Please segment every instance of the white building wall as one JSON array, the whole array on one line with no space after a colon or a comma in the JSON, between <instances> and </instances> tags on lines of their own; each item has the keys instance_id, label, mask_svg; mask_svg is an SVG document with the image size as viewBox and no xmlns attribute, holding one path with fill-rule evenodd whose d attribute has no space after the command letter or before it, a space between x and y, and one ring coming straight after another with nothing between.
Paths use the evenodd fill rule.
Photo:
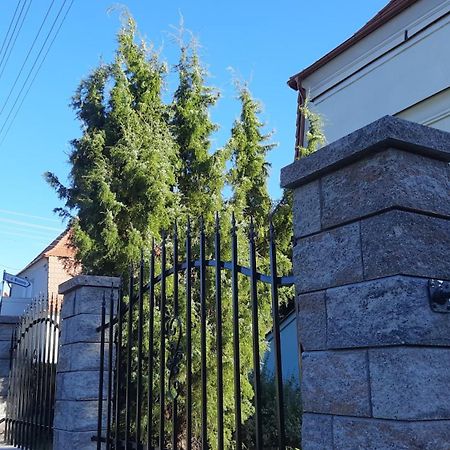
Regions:
<instances>
[{"instance_id":1,"label":"white building wall","mask_svg":"<svg viewBox=\"0 0 450 450\"><path fill-rule=\"evenodd\" d=\"M40 295L47 294L48 286L48 258L43 257L19 274L20 277L28 279L32 286L25 288L13 284L10 295L13 298L21 297L22 298L32 298Z\"/></svg>"},{"instance_id":2,"label":"white building wall","mask_svg":"<svg viewBox=\"0 0 450 450\"><path fill-rule=\"evenodd\" d=\"M17 285L13 285L9 297L2 297L0 314L4 316L10 315L13 316L21 316L30 304L33 298L37 298L41 295L46 296L48 289L48 259L44 257L40 259L31 266L19 274L20 277L28 279L31 283L31 287L25 288Z\"/></svg>"},{"instance_id":3,"label":"white building wall","mask_svg":"<svg viewBox=\"0 0 450 450\"><path fill-rule=\"evenodd\" d=\"M299 384L300 377L299 370L299 346L297 336L297 325L295 312L292 312L289 316L284 319L280 326L281 355L282 363L282 369L283 381L291 380L296 382ZM274 350L274 344L273 337L269 336L268 342L269 346L268 352L266 353L264 365L265 370L269 373L274 374L275 365Z\"/></svg>"},{"instance_id":4,"label":"white building wall","mask_svg":"<svg viewBox=\"0 0 450 450\"><path fill-rule=\"evenodd\" d=\"M311 106L324 117L324 129L328 142L332 142L358 129L387 114L394 115L428 125L450 131L450 59L449 55L450 35L450 16L444 17L450 10L450 0L422 0L409 8L373 33L314 73L303 81L303 86L312 100ZM405 30L407 30L409 38L405 41ZM387 54L380 56L389 49Z\"/></svg>"}]
</instances>

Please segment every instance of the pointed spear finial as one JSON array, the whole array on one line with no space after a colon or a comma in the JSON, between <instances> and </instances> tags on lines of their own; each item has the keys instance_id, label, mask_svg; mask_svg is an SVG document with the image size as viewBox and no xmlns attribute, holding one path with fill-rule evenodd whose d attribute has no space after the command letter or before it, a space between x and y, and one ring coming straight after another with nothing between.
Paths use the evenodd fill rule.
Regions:
<instances>
[{"instance_id":1,"label":"pointed spear finial","mask_svg":"<svg viewBox=\"0 0 450 450\"><path fill-rule=\"evenodd\" d=\"M272 216L270 216L269 223L269 228L270 238L272 241L275 237L275 230L272 218Z\"/></svg>"}]
</instances>

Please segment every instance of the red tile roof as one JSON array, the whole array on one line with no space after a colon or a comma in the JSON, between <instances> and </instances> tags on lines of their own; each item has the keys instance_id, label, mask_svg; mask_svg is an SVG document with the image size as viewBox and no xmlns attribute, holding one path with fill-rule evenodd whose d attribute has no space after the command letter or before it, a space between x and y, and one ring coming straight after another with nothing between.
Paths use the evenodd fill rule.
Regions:
<instances>
[{"instance_id":1,"label":"red tile roof","mask_svg":"<svg viewBox=\"0 0 450 450\"><path fill-rule=\"evenodd\" d=\"M288 85L295 90L298 90L298 85L297 81L305 78L320 68L371 33L383 25L397 15L417 2L419 0L392 0L360 29L355 34L307 68L293 76L288 81Z\"/></svg>"},{"instance_id":2,"label":"red tile roof","mask_svg":"<svg viewBox=\"0 0 450 450\"><path fill-rule=\"evenodd\" d=\"M41 252L24 268L16 275L18 275L34 264L42 258L52 256L74 258L75 254L75 250L70 244L70 236L72 231L69 229L67 229L57 237Z\"/></svg>"}]
</instances>

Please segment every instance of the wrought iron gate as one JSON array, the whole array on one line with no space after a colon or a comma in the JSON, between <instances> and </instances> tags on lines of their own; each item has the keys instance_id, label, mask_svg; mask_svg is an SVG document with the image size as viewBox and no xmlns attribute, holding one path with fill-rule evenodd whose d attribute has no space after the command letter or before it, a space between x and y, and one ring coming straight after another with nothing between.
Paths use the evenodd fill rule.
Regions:
<instances>
[{"instance_id":1,"label":"wrought iron gate","mask_svg":"<svg viewBox=\"0 0 450 450\"><path fill-rule=\"evenodd\" d=\"M55 395L55 382L59 332L59 319L58 304L56 299L41 299L34 302L24 314L20 323L14 332L11 341L10 375L5 424L5 442L21 448L36 450L52 449L54 403Z\"/></svg>"},{"instance_id":2,"label":"wrought iron gate","mask_svg":"<svg viewBox=\"0 0 450 450\"><path fill-rule=\"evenodd\" d=\"M115 306L112 292L108 303L104 300L102 310L100 367L98 425L97 435L93 437L98 449L207 449L212 439L216 448L243 448L242 424L244 416L242 382L251 382L254 394L252 399L256 449L276 448L281 450L286 449L280 336L279 287L293 285L293 277L280 277L277 273L277 258L274 229L271 223L266 250L267 275L258 271L256 234L252 223L248 230L248 254L238 247L238 230L233 216L228 249L222 249L223 239L217 218L213 241L207 242L202 222L198 236L192 237L189 223L184 235L183 258L180 254L180 239L176 226L172 237L164 236L161 245L153 245L147 262L142 256L139 266L131 269L128 281L119 296L119 305ZM271 311L269 330L273 333L275 366L274 371L276 402L277 443L269 448L263 441L261 402L261 344L267 331L260 328L260 308ZM253 366L251 373L243 373L241 355L243 339L251 343ZM233 386L234 405L224 404L224 390L227 383ZM208 417L212 410L208 402L212 398L216 401L214 427ZM224 336L224 320L232 321L231 334ZM226 445L231 433L233 443ZM247 314L248 324L244 319L243 309ZM248 301L242 302L244 295Z\"/></svg>"}]
</instances>

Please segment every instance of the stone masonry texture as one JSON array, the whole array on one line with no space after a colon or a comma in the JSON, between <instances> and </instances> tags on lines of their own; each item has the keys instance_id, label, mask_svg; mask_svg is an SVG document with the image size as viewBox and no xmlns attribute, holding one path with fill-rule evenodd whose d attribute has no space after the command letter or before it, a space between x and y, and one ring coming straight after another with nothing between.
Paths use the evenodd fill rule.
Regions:
<instances>
[{"instance_id":1,"label":"stone masonry texture","mask_svg":"<svg viewBox=\"0 0 450 450\"><path fill-rule=\"evenodd\" d=\"M324 229L383 210L395 207L410 208L428 213L441 214L450 218L450 168L447 162L443 161L433 160L423 156L395 149L388 149L323 177L321 184L322 198L321 224Z\"/></svg>"},{"instance_id":2,"label":"stone masonry texture","mask_svg":"<svg viewBox=\"0 0 450 450\"><path fill-rule=\"evenodd\" d=\"M302 450L438 450L448 450L448 442L450 442L450 421L439 421L435 422L425 421L410 422L406 421L384 420L315 414L305 413L303 417L302 430L303 441Z\"/></svg>"},{"instance_id":3,"label":"stone masonry texture","mask_svg":"<svg viewBox=\"0 0 450 450\"><path fill-rule=\"evenodd\" d=\"M448 450L450 439L450 421L421 421L417 422L395 421L351 418L341 417L333 417L333 441L334 445L333 450Z\"/></svg>"},{"instance_id":4,"label":"stone masonry texture","mask_svg":"<svg viewBox=\"0 0 450 450\"><path fill-rule=\"evenodd\" d=\"M359 159L363 159L369 154L393 147L417 154L421 154L442 161L450 161L450 133L428 127L412 122L390 116L386 116L324 147L306 158L297 161L283 168L281 172L281 187L292 189L296 188L327 173L333 172L342 167L350 164Z\"/></svg>"},{"instance_id":5,"label":"stone masonry texture","mask_svg":"<svg viewBox=\"0 0 450 450\"><path fill-rule=\"evenodd\" d=\"M117 299L119 279L110 277L78 276L60 285L59 293L64 295L64 299L61 314L62 318L60 343L56 381L56 397L54 427L54 450L73 448L88 450L96 449L96 443L91 441L91 437L97 433L98 398L100 371L100 334L95 330L101 323L101 306L104 296L108 301L112 291L116 301ZM106 397L106 382L103 394L103 401ZM108 342L105 346L106 357L108 349ZM105 367L109 360L105 357ZM106 371L104 375L106 381Z\"/></svg>"},{"instance_id":6,"label":"stone masonry texture","mask_svg":"<svg viewBox=\"0 0 450 450\"><path fill-rule=\"evenodd\" d=\"M302 356L302 398L304 411L327 414L334 414L369 417L371 415L367 352L356 350L357 351L304 352Z\"/></svg>"},{"instance_id":7,"label":"stone masonry texture","mask_svg":"<svg viewBox=\"0 0 450 450\"><path fill-rule=\"evenodd\" d=\"M359 224L357 223L331 230L326 233L306 237L297 242L293 252L294 260L294 274L296 278L296 288L299 293L314 291L334 286L363 280L363 268Z\"/></svg>"},{"instance_id":8,"label":"stone masonry texture","mask_svg":"<svg viewBox=\"0 0 450 450\"><path fill-rule=\"evenodd\" d=\"M428 283L427 279L402 276L394 276L335 288L327 290L324 296L326 305L326 348L333 349L359 347L372 347L408 344L409 345L429 345L450 346L450 321L445 314L436 314L430 309L428 295ZM322 307L317 309L322 312Z\"/></svg>"},{"instance_id":9,"label":"stone masonry texture","mask_svg":"<svg viewBox=\"0 0 450 450\"><path fill-rule=\"evenodd\" d=\"M296 307L299 344L303 350L301 358L301 382L303 409L302 450L450 450L450 314L439 314L430 309L429 279L450 280L450 134L413 123L387 116L282 169L282 187L294 189L294 272L296 283Z\"/></svg>"}]
</instances>

